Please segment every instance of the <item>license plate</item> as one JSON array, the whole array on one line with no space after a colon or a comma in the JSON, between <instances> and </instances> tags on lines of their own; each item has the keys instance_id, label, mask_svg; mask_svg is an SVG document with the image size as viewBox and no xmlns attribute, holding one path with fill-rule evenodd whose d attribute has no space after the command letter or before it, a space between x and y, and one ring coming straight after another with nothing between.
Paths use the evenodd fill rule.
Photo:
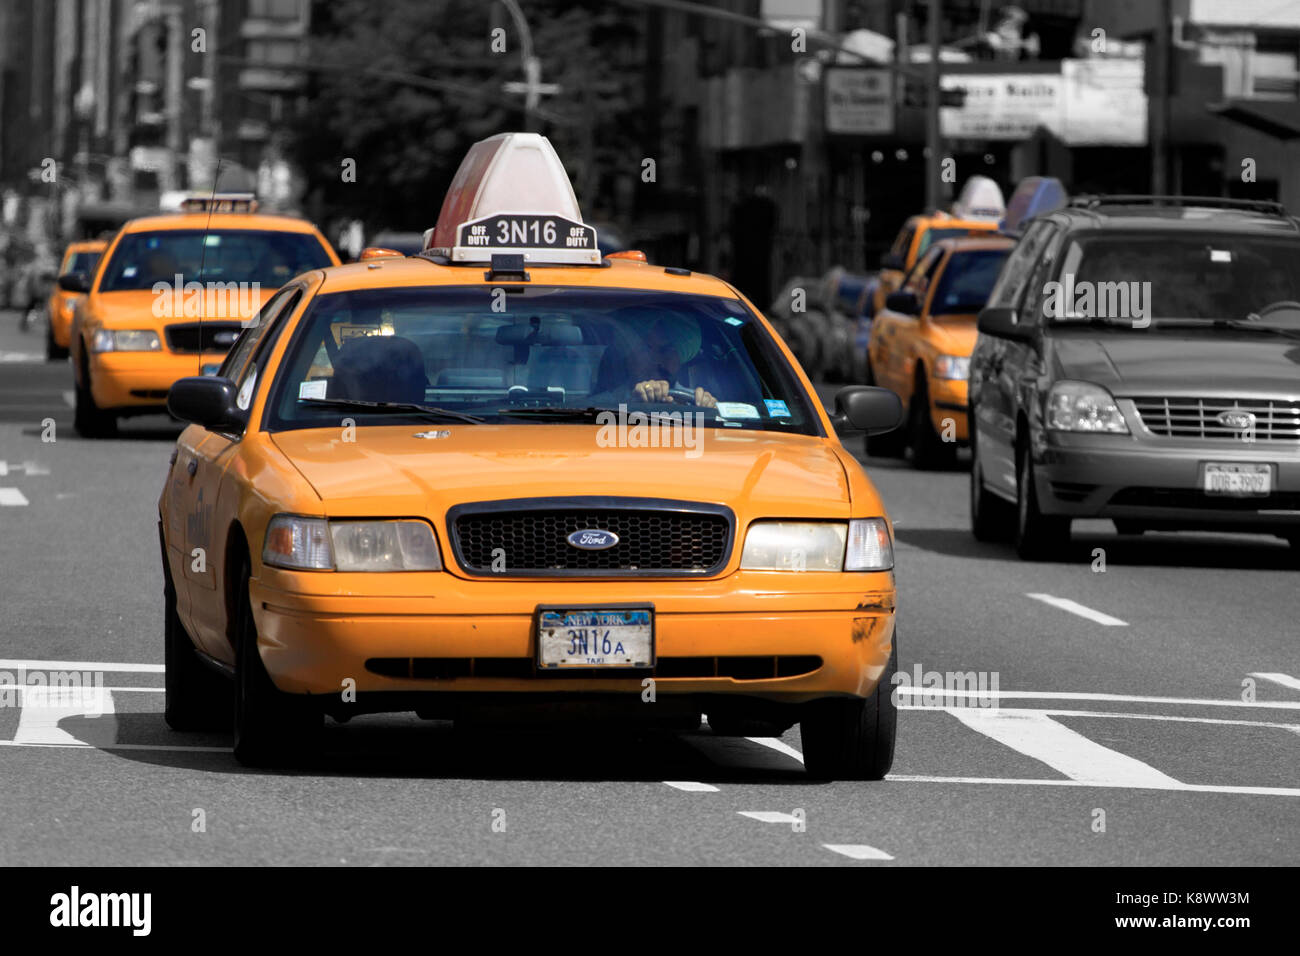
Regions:
<instances>
[{"instance_id":1,"label":"license plate","mask_svg":"<svg viewBox=\"0 0 1300 956\"><path fill-rule=\"evenodd\" d=\"M1203 489L1208 495L1216 495L1241 497L1267 495L1271 492L1272 469L1270 465L1265 463L1210 463L1205 464L1202 471Z\"/></svg>"},{"instance_id":2,"label":"license plate","mask_svg":"<svg viewBox=\"0 0 1300 956\"><path fill-rule=\"evenodd\" d=\"M539 608L537 622L538 668L546 670L569 669L649 669L654 663L653 610L647 607L606 607L602 608Z\"/></svg>"}]
</instances>

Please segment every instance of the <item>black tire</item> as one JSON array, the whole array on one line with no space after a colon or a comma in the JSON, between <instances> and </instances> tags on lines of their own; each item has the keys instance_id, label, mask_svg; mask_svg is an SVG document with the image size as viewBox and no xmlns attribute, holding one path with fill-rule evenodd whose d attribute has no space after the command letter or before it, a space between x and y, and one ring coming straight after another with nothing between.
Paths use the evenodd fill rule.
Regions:
<instances>
[{"instance_id":1,"label":"black tire","mask_svg":"<svg viewBox=\"0 0 1300 956\"><path fill-rule=\"evenodd\" d=\"M997 542L1004 541L1011 537L1015 527L1015 509L1006 501L990 491L985 487L974 434L972 429L972 458L970 474L970 500L971 526L974 537L981 542Z\"/></svg>"},{"instance_id":2,"label":"black tire","mask_svg":"<svg viewBox=\"0 0 1300 956\"><path fill-rule=\"evenodd\" d=\"M276 688L264 666L257 647L257 634L249 594L250 571L246 556L235 578L237 598L235 703L234 708L234 754L242 765L256 767L278 767L295 766L307 761L316 753L324 712L310 700L282 692Z\"/></svg>"},{"instance_id":3,"label":"black tire","mask_svg":"<svg viewBox=\"0 0 1300 956\"><path fill-rule=\"evenodd\" d=\"M907 426L907 443L912 453L912 463L915 468L925 470L950 468L956 463L956 442L946 442L935 432L931 418L928 391L923 378L917 381L910 404Z\"/></svg>"},{"instance_id":4,"label":"black tire","mask_svg":"<svg viewBox=\"0 0 1300 956\"><path fill-rule=\"evenodd\" d=\"M90 386L90 374L88 364L83 354L81 362L81 375L75 386L74 411L74 428L79 435L86 438L109 437L117 433L117 416L100 408L95 403Z\"/></svg>"},{"instance_id":5,"label":"black tire","mask_svg":"<svg viewBox=\"0 0 1300 956\"><path fill-rule=\"evenodd\" d=\"M903 456L907 443L907 434L904 428L899 428L884 434L864 437L864 453L869 456L898 458ZM876 385L876 378L868 360L866 377L868 385Z\"/></svg>"},{"instance_id":6,"label":"black tire","mask_svg":"<svg viewBox=\"0 0 1300 956\"><path fill-rule=\"evenodd\" d=\"M821 780L883 780L892 765L896 741L897 713L893 698L893 678L897 671L897 633L896 629L888 664L873 694L867 698L839 698L816 701L807 705L800 727L805 767L810 777Z\"/></svg>"},{"instance_id":7,"label":"black tire","mask_svg":"<svg viewBox=\"0 0 1300 956\"><path fill-rule=\"evenodd\" d=\"M1028 450L1022 449L1018 461L1018 477L1017 514L1015 542L1017 553L1022 559L1037 561L1059 556L1070 540L1070 518L1044 515L1040 510L1033 477L1033 464Z\"/></svg>"},{"instance_id":8,"label":"black tire","mask_svg":"<svg viewBox=\"0 0 1300 956\"><path fill-rule=\"evenodd\" d=\"M55 340L51 324L47 324L46 331L46 360L51 362L65 360L69 355L68 349L58 346Z\"/></svg>"},{"instance_id":9,"label":"black tire","mask_svg":"<svg viewBox=\"0 0 1300 956\"><path fill-rule=\"evenodd\" d=\"M232 718L233 688L230 681L204 665L197 656L193 643L176 613L176 596L170 573L164 557L165 721L174 731L230 730Z\"/></svg>"},{"instance_id":10,"label":"black tire","mask_svg":"<svg viewBox=\"0 0 1300 956\"><path fill-rule=\"evenodd\" d=\"M1117 533L1121 535L1140 535L1146 532L1148 528L1144 523L1130 519L1113 519Z\"/></svg>"}]
</instances>

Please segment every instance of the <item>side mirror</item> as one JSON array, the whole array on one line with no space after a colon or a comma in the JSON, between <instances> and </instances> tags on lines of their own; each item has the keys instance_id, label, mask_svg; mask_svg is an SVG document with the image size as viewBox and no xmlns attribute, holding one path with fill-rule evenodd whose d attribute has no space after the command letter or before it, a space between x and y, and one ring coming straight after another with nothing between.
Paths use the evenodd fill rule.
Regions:
<instances>
[{"instance_id":1,"label":"side mirror","mask_svg":"<svg viewBox=\"0 0 1300 956\"><path fill-rule=\"evenodd\" d=\"M902 270L906 267L903 258L900 254L892 252L888 252L881 257L880 264L881 268L887 270Z\"/></svg>"},{"instance_id":2,"label":"side mirror","mask_svg":"<svg viewBox=\"0 0 1300 956\"><path fill-rule=\"evenodd\" d=\"M183 377L172 385L168 393L167 408L172 415L180 420L195 423L214 431L241 431L246 423L245 414L236 406L236 391L234 383L229 379L211 376Z\"/></svg>"},{"instance_id":3,"label":"side mirror","mask_svg":"<svg viewBox=\"0 0 1300 956\"><path fill-rule=\"evenodd\" d=\"M919 315L921 310L920 304L914 292L910 290L900 290L887 295L885 302L885 309L907 315Z\"/></svg>"},{"instance_id":4,"label":"side mirror","mask_svg":"<svg viewBox=\"0 0 1300 956\"><path fill-rule=\"evenodd\" d=\"M869 436L887 433L902 425L905 417L904 407L899 397L893 392L884 388L868 386L849 386L840 390L835 397L835 414L833 418L836 425L864 432Z\"/></svg>"},{"instance_id":5,"label":"side mirror","mask_svg":"<svg viewBox=\"0 0 1300 956\"><path fill-rule=\"evenodd\" d=\"M1009 307L990 307L982 310L977 317L977 328L979 333L1005 339L1027 341L1033 338L1033 327L1018 323L1016 310Z\"/></svg>"},{"instance_id":6,"label":"side mirror","mask_svg":"<svg viewBox=\"0 0 1300 956\"><path fill-rule=\"evenodd\" d=\"M74 272L61 275L57 279L57 285L64 291L83 294L90 292L90 283L89 276L82 272Z\"/></svg>"}]
</instances>

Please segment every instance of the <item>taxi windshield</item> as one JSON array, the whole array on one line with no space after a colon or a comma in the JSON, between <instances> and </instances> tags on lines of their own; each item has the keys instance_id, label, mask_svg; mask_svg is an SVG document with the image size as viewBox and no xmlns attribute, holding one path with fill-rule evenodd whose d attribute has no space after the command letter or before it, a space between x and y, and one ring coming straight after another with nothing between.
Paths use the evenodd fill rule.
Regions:
<instances>
[{"instance_id":1,"label":"taxi windshield","mask_svg":"<svg viewBox=\"0 0 1300 956\"><path fill-rule=\"evenodd\" d=\"M467 414L485 423L546 423L580 421L598 411L624 409L652 414L688 409L705 426L821 434L818 421L788 363L753 314L738 299L651 291L534 286L372 288L320 295L311 304L285 354L270 399L267 427L273 430L333 425L356 402L358 426L421 417L421 405L462 421Z\"/></svg>"},{"instance_id":2,"label":"taxi windshield","mask_svg":"<svg viewBox=\"0 0 1300 956\"><path fill-rule=\"evenodd\" d=\"M101 254L95 251L74 252L69 258L64 273L81 273L89 275L93 272Z\"/></svg>"},{"instance_id":3,"label":"taxi windshield","mask_svg":"<svg viewBox=\"0 0 1300 956\"><path fill-rule=\"evenodd\" d=\"M235 282L256 283L268 290L274 290L301 272L333 265L320 243L312 234L262 230L181 230L177 229L125 234L112 254L99 287L100 292L151 290L156 283L175 284L177 275L182 276L181 282Z\"/></svg>"},{"instance_id":4,"label":"taxi windshield","mask_svg":"<svg viewBox=\"0 0 1300 956\"><path fill-rule=\"evenodd\" d=\"M985 306L1009 249L987 249L955 252L941 275L930 306L931 314L976 314Z\"/></svg>"}]
</instances>

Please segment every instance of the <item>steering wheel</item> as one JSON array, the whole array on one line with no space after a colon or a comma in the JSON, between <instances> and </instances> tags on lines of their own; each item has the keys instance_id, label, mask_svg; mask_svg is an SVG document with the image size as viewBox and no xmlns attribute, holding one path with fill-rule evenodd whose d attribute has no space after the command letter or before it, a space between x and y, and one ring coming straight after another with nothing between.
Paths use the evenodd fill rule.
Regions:
<instances>
[{"instance_id":1,"label":"steering wheel","mask_svg":"<svg viewBox=\"0 0 1300 956\"><path fill-rule=\"evenodd\" d=\"M1300 302L1293 300L1282 300L1271 303L1258 311L1255 314L1261 317L1266 316L1275 311L1285 309L1300 310Z\"/></svg>"},{"instance_id":2,"label":"steering wheel","mask_svg":"<svg viewBox=\"0 0 1300 956\"><path fill-rule=\"evenodd\" d=\"M696 405L696 399L695 390L682 387L671 387L669 390L669 397L673 398L675 403L683 403L692 405Z\"/></svg>"}]
</instances>

